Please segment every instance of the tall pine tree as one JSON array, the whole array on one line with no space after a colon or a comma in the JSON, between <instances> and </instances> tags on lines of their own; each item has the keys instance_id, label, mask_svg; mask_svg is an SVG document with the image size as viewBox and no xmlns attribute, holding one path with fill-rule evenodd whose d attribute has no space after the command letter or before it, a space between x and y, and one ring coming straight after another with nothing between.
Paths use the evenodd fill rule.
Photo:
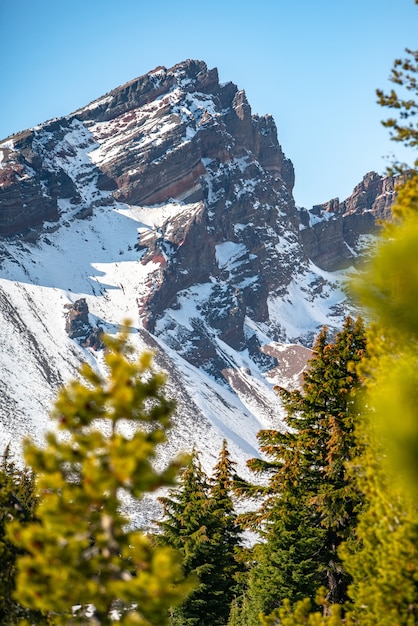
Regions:
<instances>
[{"instance_id":1,"label":"tall pine tree","mask_svg":"<svg viewBox=\"0 0 418 626\"><path fill-rule=\"evenodd\" d=\"M238 582L238 576L242 568L239 562L239 552L241 544L241 530L237 520L237 515L232 497L234 480L236 476L235 471L235 464L231 459L226 440L224 440L218 461L213 470L210 486L210 494L212 508L218 525L217 531L219 546L219 550L217 567L218 571L217 586L222 595L222 602L225 608L222 618L224 624L229 615L231 604L237 592Z\"/></svg>"},{"instance_id":2,"label":"tall pine tree","mask_svg":"<svg viewBox=\"0 0 418 626\"><path fill-rule=\"evenodd\" d=\"M352 580L348 591L351 601L343 620L330 608L333 613L329 620L318 612L311 613L308 602L301 603L293 610L288 605L262 624L301 625L318 626L332 622L333 626L354 624L364 626L411 626L418 623L418 516L417 497L418 487L418 319L417 311L418 281L416 254L418 243L418 161L415 157L413 172L407 165L395 163L393 169L404 174L403 181L397 188L397 199L393 209L394 221L385 225L382 238L377 246L367 270L355 283L355 289L372 322L368 330L368 358L362 372L367 386L361 409L361 417L356 426L356 435L362 454L350 464L364 502L359 513L355 537L342 544L339 553ZM386 94L381 90L377 91L380 104L391 109L394 115L382 124L391 129L392 139L413 148L418 147L418 126L416 120L418 88L418 51L407 50L408 57L396 60L390 78L397 87Z\"/></svg>"},{"instance_id":3,"label":"tall pine tree","mask_svg":"<svg viewBox=\"0 0 418 626\"><path fill-rule=\"evenodd\" d=\"M182 553L184 570L187 575L193 575L198 582L194 591L173 613L172 624L176 626L221 626L227 623L237 584L236 575L239 568L235 554L239 544L239 530L236 524L236 517L231 496L234 465L230 458L225 441L218 462L214 469L213 477L209 479L202 468L196 454L194 454L190 466L183 471L178 489L172 490L168 497L160 499L164 509L164 519L158 523L162 532L158 540L164 545L172 546Z\"/></svg>"},{"instance_id":4,"label":"tall pine tree","mask_svg":"<svg viewBox=\"0 0 418 626\"><path fill-rule=\"evenodd\" d=\"M404 626L418 623L418 317L417 311L418 287L418 272L416 260L418 241L418 171L407 178L398 190L397 200L393 208L394 222L385 225L382 238L366 272L356 284L356 289L373 322L369 330L370 357L365 372L366 392L363 412L364 416L356 435L365 442L365 453L359 462L358 480L364 496L365 504L357 529L358 544L346 544L342 554L353 581L349 591L353 601L353 613L361 625ZM410 124L406 134L400 133L398 138L409 145L417 145L418 129ZM415 71L415 93L418 67L405 62L408 71Z\"/></svg>"},{"instance_id":5,"label":"tall pine tree","mask_svg":"<svg viewBox=\"0 0 418 626\"><path fill-rule=\"evenodd\" d=\"M327 590L328 602L341 603L347 599L347 586L350 580L338 554L338 546L354 532L361 500L360 493L354 481L347 474L346 463L359 453L353 432L358 415L354 396L362 384L354 366L365 356L366 340L362 322L347 318L343 328L332 342L325 328L320 332L313 348L313 357L304 376L302 390L288 391L282 388L277 389L286 410L288 431L261 431L258 435L263 458L250 460L249 467L267 480L267 486L257 488L264 499L259 511L246 519L255 527L260 526L263 541L256 546L254 554L256 564L250 573L248 593L248 624L257 624L259 611L266 614L281 605L286 597L293 603L306 597L314 599L318 588L323 585Z\"/></svg>"},{"instance_id":6,"label":"tall pine tree","mask_svg":"<svg viewBox=\"0 0 418 626\"><path fill-rule=\"evenodd\" d=\"M171 490L169 496L159 498L164 510L164 519L158 523L161 533L158 537L158 544L175 548L182 556L183 569L186 575L193 575L196 582L195 588L188 598L176 609L172 613L171 624L177 626L197 626L201 624L210 624L214 617L207 603L210 599L207 594L213 572L211 537L213 521L209 504L208 489L208 480L195 453L193 453L189 466L182 471L178 488Z\"/></svg>"}]
</instances>

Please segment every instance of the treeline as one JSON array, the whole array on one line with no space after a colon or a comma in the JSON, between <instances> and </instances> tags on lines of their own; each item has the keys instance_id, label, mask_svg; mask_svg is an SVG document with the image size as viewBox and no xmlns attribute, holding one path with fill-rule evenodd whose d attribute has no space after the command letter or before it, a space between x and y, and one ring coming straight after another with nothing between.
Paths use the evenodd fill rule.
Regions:
<instances>
[{"instance_id":1,"label":"treeline","mask_svg":"<svg viewBox=\"0 0 418 626\"><path fill-rule=\"evenodd\" d=\"M355 424L358 419L357 393L362 383L356 367L365 358L367 340L362 322L348 317L341 332L331 341L325 328L319 333L301 391L277 390L287 411L287 431L261 430L259 436L261 457L248 462L257 479L253 485L238 478L225 441L210 478L203 471L197 454L173 462L160 475L152 468L157 446L165 441L173 406L163 393L163 378L152 370L148 355L143 355L137 363L130 361L126 330L116 339L106 338L109 376L104 380L87 365L82 366L83 382L73 382L60 392L53 415L58 431L47 434L44 448L27 441L24 455L31 469L20 471L5 453L1 468L2 569L0 623L16 625L23 616L32 624L111 624L117 616L122 624L170 624L174 626L255 625L286 603L315 597L321 586L325 603L342 605L349 600L347 590L351 579L338 551L342 542L356 542L355 533L363 495L348 463L362 455L362 446L355 439ZM128 520L120 513L125 495L140 500L144 493L173 484L179 471L178 483L160 500L164 513L157 533L147 535L138 530L128 530ZM249 528L259 537L252 547L244 547L243 532ZM137 425L133 435L124 434L126 420ZM254 512L239 515L235 508L248 509L252 503Z\"/></svg>"},{"instance_id":2,"label":"treeline","mask_svg":"<svg viewBox=\"0 0 418 626\"><path fill-rule=\"evenodd\" d=\"M342 625L414 625L418 618L418 517L415 497L391 473L384 431L375 426L374 396L382 347L369 345L377 330L366 330L361 319L347 318L341 331L331 338L325 328L319 334L300 390L276 389L286 411L287 430L263 430L259 432L260 456L248 462L255 481L244 481L237 475L225 441L210 477L202 469L197 452L173 461L160 473L152 466L159 445L166 440L174 406L164 395L164 378L153 370L148 353L133 362L126 329L115 339L105 338L108 376L103 379L86 364L82 369L83 381L74 381L60 392L53 414L57 429L47 435L43 448L26 441L25 457L30 469L20 470L5 452L0 469L0 620L2 624L104 624L177 626ZM153 534L131 528L122 511L126 496L137 500L163 486L172 488L160 499L164 514ZM255 541L244 541L245 531L252 531ZM399 350L390 358L404 359Z\"/></svg>"},{"instance_id":3,"label":"treeline","mask_svg":"<svg viewBox=\"0 0 418 626\"><path fill-rule=\"evenodd\" d=\"M347 318L343 328L332 340L324 328L315 342L312 359L305 375L302 389L291 392L278 388L287 416L287 431L263 430L259 435L261 457L248 461L256 480L251 484L236 476L225 442L212 477L205 476L195 454L181 476L180 485L167 497L161 499L165 514L156 543L177 548L182 557L185 573L194 575L197 585L188 599L172 612L172 624L178 626L242 625L257 626L265 619L275 620L276 610L307 598L313 601L320 592L323 612L328 614L328 606L337 605L342 608L351 601L347 591L352 580L340 554L340 545L357 543L356 529L363 504L363 494L351 466L363 453L363 445L356 439L355 425L359 418L358 394L363 382L356 368L366 357L366 334L362 321ZM245 548L242 536L244 530L252 530L258 538L254 545ZM253 512L236 514L237 503L240 509L257 505Z\"/></svg>"}]
</instances>

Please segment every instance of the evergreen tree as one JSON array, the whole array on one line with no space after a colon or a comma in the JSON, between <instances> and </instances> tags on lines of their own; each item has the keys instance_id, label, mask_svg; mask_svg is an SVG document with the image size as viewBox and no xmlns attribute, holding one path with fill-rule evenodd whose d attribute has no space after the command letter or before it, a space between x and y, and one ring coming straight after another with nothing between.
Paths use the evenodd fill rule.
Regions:
<instances>
[{"instance_id":1,"label":"evergreen tree","mask_svg":"<svg viewBox=\"0 0 418 626\"><path fill-rule=\"evenodd\" d=\"M0 461L0 595L0 623L5 626L16 624L24 617L30 619L31 623L45 623L45 618L38 612L29 610L23 607L14 599L13 594L15 589L16 567L16 560L21 551L6 537L6 524L12 520L18 520L23 524L33 521L36 505L34 474L27 468L20 469L11 459L9 446L7 447Z\"/></svg>"},{"instance_id":2,"label":"evergreen tree","mask_svg":"<svg viewBox=\"0 0 418 626\"><path fill-rule=\"evenodd\" d=\"M352 577L349 593L351 603L343 621L337 614L331 619L334 626L353 624L364 626L411 626L418 623L418 409L418 317L417 313L418 281L416 254L418 243L418 159L412 173L407 166L396 163L394 169L406 173L397 189L397 199L393 209L394 220L383 228L383 238L377 246L366 272L355 283L355 290L372 321L367 333L369 350L366 366L361 369L367 385L360 418L356 426L356 436L363 454L351 462L351 467L364 501L358 520L355 537L343 543L339 551L346 569ZM408 58L395 61L391 79L401 91L385 94L378 89L379 103L399 114L383 123L392 130L392 139L414 148L418 147L418 130L415 115L418 109L417 97L418 51L407 50ZM286 614L276 613L262 623L289 626L304 624L315 626L330 623L317 611L312 614L308 604L297 606L293 612L288 605Z\"/></svg>"},{"instance_id":3,"label":"evergreen tree","mask_svg":"<svg viewBox=\"0 0 418 626\"><path fill-rule=\"evenodd\" d=\"M371 328L373 348L368 377L370 397L367 402L375 408L377 424L386 446L390 473L401 480L415 498L418 493L418 376L417 360L418 348L418 316L417 312L418 290L418 272L416 260L416 253L418 242L418 172L399 187L397 201L394 207L394 222L385 226L382 240L365 275L355 283L355 289L374 323ZM394 415L399 415L399 419L394 419Z\"/></svg>"},{"instance_id":4,"label":"evergreen tree","mask_svg":"<svg viewBox=\"0 0 418 626\"><path fill-rule=\"evenodd\" d=\"M247 606L247 602L245 594L241 596L234 598L231 604L230 612L228 622L228 626L249 626L248 616L249 612Z\"/></svg>"},{"instance_id":5,"label":"evergreen tree","mask_svg":"<svg viewBox=\"0 0 418 626\"><path fill-rule=\"evenodd\" d=\"M404 172L397 187L397 199L392 209L393 222L385 224L382 239L365 274L354 284L355 291L374 324L371 328L373 344L373 352L370 367L369 388L371 395L369 402L375 409L380 433L385 439L388 453L387 458L391 459L394 475L405 479L404 486L416 497L418 490L418 391L417 359L418 347L418 317L416 304L418 300L418 275L416 259L418 236L418 158L414 158L414 170L397 164L397 168ZM396 86L388 95L377 89L380 105L392 110L397 117L386 120L382 123L391 129L391 139L415 149L415 157L418 145L418 51L407 49L407 58L395 60L390 79ZM392 419L395 413L402 413L402 419Z\"/></svg>"},{"instance_id":6,"label":"evergreen tree","mask_svg":"<svg viewBox=\"0 0 418 626\"><path fill-rule=\"evenodd\" d=\"M358 543L344 545L341 554L353 580L349 592L353 602L353 614L362 626L371 626L377 623L381 626L409 626L418 622L418 390L418 317L417 313L418 281L416 254L418 243L418 176L415 172L399 189L394 211L394 222L385 226L382 239L365 274L357 284L356 289L373 322L369 330L370 358L364 371L367 390L364 403L363 417L356 435L364 442L365 452L358 462L358 481L364 496L365 504L357 528Z\"/></svg>"},{"instance_id":7,"label":"evergreen tree","mask_svg":"<svg viewBox=\"0 0 418 626\"><path fill-rule=\"evenodd\" d=\"M239 532L234 521L236 517L230 493L232 484L233 465L225 441L219 459L214 469L214 476L210 481L202 468L195 453L190 466L183 471L179 488L171 491L168 497L160 499L164 509L164 520L158 523L162 532L158 540L164 545L169 545L180 551L183 556L184 573L193 575L198 581L197 587L173 614L172 624L176 626L220 626L227 623L231 603L235 593L238 565L235 558L235 552L239 544Z\"/></svg>"},{"instance_id":8,"label":"evergreen tree","mask_svg":"<svg viewBox=\"0 0 418 626\"><path fill-rule=\"evenodd\" d=\"M418 114L418 50L413 50L406 48L407 56L403 59L396 59L391 72L390 79L396 86L396 89L391 89L390 93L386 94L380 89L376 90L378 101L380 105L392 109L396 117L393 116L382 122L384 126L390 129L391 139L404 144L409 147L418 148L418 128L416 115ZM401 171L408 171L410 168L406 165L397 164L396 170ZM418 158L414 163L415 170L418 168ZM418 0L414 1L418 5Z\"/></svg>"},{"instance_id":9,"label":"evergreen tree","mask_svg":"<svg viewBox=\"0 0 418 626\"><path fill-rule=\"evenodd\" d=\"M265 497L258 512L246 520L256 528L261 524L261 535L264 541L256 546L254 553L256 564L250 573L248 595L249 607L248 624L258 624L258 613L269 613L287 598L293 603L306 597L314 599L318 588L322 585L326 588L329 602L343 603L346 599L349 579L338 555L338 546L354 532L361 499L359 490L347 474L345 464L359 453L353 433L355 423L358 417L354 396L362 383L354 367L365 356L366 340L362 322L347 318L343 328L332 343L325 328L320 332L313 348L313 357L305 374L302 390L288 391L281 388L277 390L286 408L288 431L282 432L267 430L259 432L260 449L266 458L252 459L249 463L250 468L268 480L267 486L247 489L246 493L257 491Z\"/></svg>"},{"instance_id":10,"label":"evergreen tree","mask_svg":"<svg viewBox=\"0 0 418 626\"><path fill-rule=\"evenodd\" d=\"M180 484L178 488L170 492L169 496L160 498L164 511L164 520L158 523L162 532L158 539L158 543L175 548L181 553L183 561L183 568L186 575L193 574L197 583L194 590L181 606L174 611L171 623L176 626L196 626L206 624L216 623L216 603L213 607L213 598L210 594L210 584L213 573L213 547L211 541L214 521L211 510L208 492L208 479L201 466L196 454L194 452L190 465L181 473Z\"/></svg>"},{"instance_id":11,"label":"evergreen tree","mask_svg":"<svg viewBox=\"0 0 418 626\"><path fill-rule=\"evenodd\" d=\"M182 575L180 558L171 549L153 546L151 540L140 531L129 526L129 520L121 511L122 502L128 497L140 500L144 493L173 483L180 463L172 462L159 474L154 468L153 463L158 445L165 441L174 404L163 395L164 377L151 369L151 356L145 352L137 361L130 360L132 350L127 341L128 330L126 327L118 338L105 338L107 348L104 357L109 372L104 378L85 363L80 370L84 381L73 381L60 391L53 414L58 429L46 435L46 444L42 447L26 441L25 460L37 475L37 493L40 499L35 521L26 524L12 522L8 535L18 547L28 553L18 558L17 599L25 606L49 613L52 624L99 624L104 626L115 622L115 611L119 613L118 625L163 625L168 623L168 609L181 600L188 589Z\"/></svg>"},{"instance_id":12,"label":"evergreen tree","mask_svg":"<svg viewBox=\"0 0 418 626\"><path fill-rule=\"evenodd\" d=\"M374 424L368 419L364 418L364 423L357 433L367 444L365 451L358 463L357 479L363 493L365 503L359 517L356 532L356 541L347 542L340 548L340 554L352 578L349 593L352 600L351 612L357 623L363 626L373 626L377 623L381 626L407 626L418 623L418 510L416 499L405 496L388 468L384 442Z\"/></svg>"},{"instance_id":13,"label":"evergreen tree","mask_svg":"<svg viewBox=\"0 0 418 626\"><path fill-rule=\"evenodd\" d=\"M282 606L277 609L269 616L260 615L260 626L361 626L348 614L342 616L343 610L342 606L338 604L334 604L330 606L321 597L317 597L316 604L323 603L320 611L312 611L312 602L307 598L297 602L295 606L291 606L290 600L285 600Z\"/></svg>"},{"instance_id":14,"label":"evergreen tree","mask_svg":"<svg viewBox=\"0 0 418 626\"><path fill-rule=\"evenodd\" d=\"M222 595L222 604L224 608L222 623L226 623L230 610L231 604L237 592L239 574L242 569L238 559L241 541L241 530L238 524L237 515L232 497L234 480L236 476L235 471L235 464L231 459L226 440L224 440L217 464L215 465L210 483L210 495L213 512L217 523L217 531L218 551L216 568L218 573L216 582L218 590Z\"/></svg>"}]
</instances>

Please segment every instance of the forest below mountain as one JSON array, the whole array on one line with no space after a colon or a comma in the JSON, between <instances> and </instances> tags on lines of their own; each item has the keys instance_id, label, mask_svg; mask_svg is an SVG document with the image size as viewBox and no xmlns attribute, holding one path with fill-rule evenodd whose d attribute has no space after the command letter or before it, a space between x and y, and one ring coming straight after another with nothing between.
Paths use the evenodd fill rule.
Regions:
<instances>
[{"instance_id":1,"label":"forest below mountain","mask_svg":"<svg viewBox=\"0 0 418 626\"><path fill-rule=\"evenodd\" d=\"M87 362L80 371L81 379L62 387L51 415L55 425L42 446L26 441L24 470L5 451L0 469L0 624L103 624L177 626L284 626L311 625L410 626L418 622L418 513L417 509L418 445L418 275L416 259L418 240L418 159L413 168L395 164L399 181L393 221L386 225L368 268L349 285L368 322L347 317L341 330L332 337L325 327L319 334L300 389L275 388L286 413L286 431L261 430L258 437L260 456L248 461L255 481L240 479L225 443L210 477L205 474L194 450L160 468L157 451L168 438L174 406L164 391L164 377L153 368L151 354L133 355L125 326L116 338L103 336L108 377L101 377ZM410 121L418 106L409 94L417 96L418 52L407 51L407 59L396 61L391 78L406 95L378 93L381 103L400 115L385 122L396 139L415 149L418 144L418 127ZM163 515L153 529L133 528L124 512L126 505L162 488Z\"/></svg>"}]
</instances>

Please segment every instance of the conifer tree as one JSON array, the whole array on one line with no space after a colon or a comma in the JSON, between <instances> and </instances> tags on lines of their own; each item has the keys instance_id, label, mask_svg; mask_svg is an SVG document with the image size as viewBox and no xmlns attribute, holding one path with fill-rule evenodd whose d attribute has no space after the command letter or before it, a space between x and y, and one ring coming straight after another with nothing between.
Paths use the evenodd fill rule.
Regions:
<instances>
[{"instance_id":1,"label":"conifer tree","mask_svg":"<svg viewBox=\"0 0 418 626\"><path fill-rule=\"evenodd\" d=\"M217 608L212 606L213 599L209 595L210 580L213 575L213 559L211 537L214 522L210 506L208 492L208 479L202 468L195 452L189 465L181 474L180 483L178 488L170 492L169 496L160 498L164 511L164 520L158 523L162 532L158 539L158 543L175 548L181 553L183 561L183 568L186 575L193 574L197 583L194 590L181 606L174 610L171 623L176 626L195 626L212 623L216 616L211 612Z\"/></svg>"},{"instance_id":2,"label":"conifer tree","mask_svg":"<svg viewBox=\"0 0 418 626\"><path fill-rule=\"evenodd\" d=\"M338 554L338 546L353 533L361 500L358 488L346 473L345 463L359 453L353 433L358 415L354 396L362 383L353 365L364 358L366 346L365 334L362 322L348 318L333 342L329 340L327 330L323 329L318 336L313 349L313 357L305 374L302 390L288 391L279 387L278 391L286 409L288 430L284 432L268 430L259 432L260 450L268 458L252 459L249 463L250 469L268 479L268 486L257 489L265 497L259 511L246 519L256 528L261 523L263 542L256 546L254 554L256 564L250 574L248 594L249 606L249 624L257 624L259 612L268 614L288 597L292 604L306 597L314 599L318 588L322 585L326 588L329 602L343 603L346 599L348 578Z\"/></svg>"},{"instance_id":3,"label":"conifer tree","mask_svg":"<svg viewBox=\"0 0 418 626\"><path fill-rule=\"evenodd\" d=\"M37 493L40 499L36 520L26 525L15 522L10 525L9 536L17 546L28 553L18 558L17 599L25 606L49 613L51 624L105 625L114 623L116 610L119 625L163 625L168 623L168 609L181 600L189 588L182 577L180 557L170 549L155 546L141 530L130 528L128 519L122 512L122 502L127 496L140 501L144 493L173 483L179 467L179 461L173 461L160 473L154 469L153 463L158 445L165 441L174 405L163 394L164 377L151 369L151 354L144 353L137 361L131 360L132 349L128 343L128 331L126 327L117 338L105 338L107 348L104 357L108 372L104 378L85 363L80 370L83 380L72 382L60 391L53 414L58 429L47 434L45 444L42 448L27 440L25 446L25 459L37 475Z\"/></svg>"},{"instance_id":4,"label":"conifer tree","mask_svg":"<svg viewBox=\"0 0 418 626\"><path fill-rule=\"evenodd\" d=\"M340 547L340 554L352 578L349 593L352 602L350 611L357 622L363 626L373 626L377 623L381 626L407 626L418 623L418 510L416 499L405 495L394 477L389 470L386 458L387 452L379 431L369 417L356 432L368 444L363 455L358 461L357 479L362 491L365 503L359 517L356 532L356 541L347 542ZM397 419L403 419L401 413ZM376 414L372 414L373 422Z\"/></svg>"},{"instance_id":5,"label":"conifer tree","mask_svg":"<svg viewBox=\"0 0 418 626\"><path fill-rule=\"evenodd\" d=\"M387 93L380 89L376 90L378 98L378 103L382 106L392 109L394 115L383 121L382 124L390 130L392 140L402 143L408 147L418 148L418 128L416 115L418 114L418 50L406 49L407 56L402 59L398 58L394 62L390 77L391 82L395 84L396 88ZM410 169L406 164L397 164L396 171L406 171ZM414 160L414 168L418 170L418 159ZM414 1L418 6L418 0Z\"/></svg>"},{"instance_id":6,"label":"conifer tree","mask_svg":"<svg viewBox=\"0 0 418 626\"><path fill-rule=\"evenodd\" d=\"M232 496L234 481L236 477L235 464L231 459L226 440L224 440L217 464L215 465L210 483L210 495L213 512L218 526L217 533L219 543L216 568L217 572L217 586L222 598L222 603L224 607L223 620L229 616L231 604L237 592L239 574L242 568L239 562L239 551L241 543L241 530L239 526Z\"/></svg>"},{"instance_id":7,"label":"conifer tree","mask_svg":"<svg viewBox=\"0 0 418 626\"><path fill-rule=\"evenodd\" d=\"M369 351L366 367L362 366L362 374L367 384L355 435L363 452L350 464L364 501L358 519L355 538L342 544L339 553L353 581L348 589L351 602L343 620L337 615L332 617L332 625L352 624L364 626L411 626L418 623L418 409L418 317L417 313L418 281L416 254L418 243L418 160L414 159L415 172L403 164L395 163L393 169L404 174L397 188L397 199L393 209L393 222L385 224L382 240L377 246L366 272L352 285L372 323L367 330ZM398 115L382 123L392 130L392 139L414 148L418 147L417 100L418 51L407 50L408 58L395 60L391 79L397 87L388 94L377 91L380 104L391 109ZM301 620L289 606L285 615L277 613L262 623L289 626L303 624L319 626L328 622L318 611L311 612L308 605L297 609L304 610Z\"/></svg>"},{"instance_id":8,"label":"conifer tree","mask_svg":"<svg viewBox=\"0 0 418 626\"><path fill-rule=\"evenodd\" d=\"M230 493L232 487L233 465L225 441L219 459L214 469L214 475L210 481L201 466L196 453L194 453L190 466L183 471L179 488L171 491L169 496L160 499L164 509L164 520L158 523L162 532L158 539L162 544L171 546L182 552L184 573L194 575L198 582L197 586L188 598L173 613L172 624L176 626L210 626L227 624L231 603L235 593L238 565L235 559L235 551L239 543L239 536L235 521L236 517Z\"/></svg>"},{"instance_id":9,"label":"conifer tree","mask_svg":"<svg viewBox=\"0 0 418 626\"><path fill-rule=\"evenodd\" d=\"M7 447L0 461L0 602L0 623L5 626L16 624L25 617L30 619L31 623L45 623L45 618L38 612L29 610L23 607L14 599L13 595L15 588L16 566L16 559L21 552L8 538L6 534L6 524L12 520L18 520L23 524L33 521L36 504L34 480L34 474L27 468L20 469L11 458L9 446Z\"/></svg>"},{"instance_id":10,"label":"conifer tree","mask_svg":"<svg viewBox=\"0 0 418 626\"><path fill-rule=\"evenodd\" d=\"M399 189L394 211L394 222L385 226L382 239L365 274L355 287L373 322L369 329L370 358L365 369L366 390L361 427L357 429L357 437L364 442L365 452L358 462L358 481L366 502L357 527L358 544L346 544L341 553L353 580L349 592L353 602L353 614L362 625L407 626L418 622L418 390L418 317L417 313L418 281L416 254L418 243L418 176L415 172Z\"/></svg>"},{"instance_id":11,"label":"conifer tree","mask_svg":"<svg viewBox=\"0 0 418 626\"><path fill-rule=\"evenodd\" d=\"M230 612L228 621L227 626L250 626L249 615L249 611L247 607L247 601L246 596L247 595L243 594L234 598L231 604Z\"/></svg>"}]
</instances>

